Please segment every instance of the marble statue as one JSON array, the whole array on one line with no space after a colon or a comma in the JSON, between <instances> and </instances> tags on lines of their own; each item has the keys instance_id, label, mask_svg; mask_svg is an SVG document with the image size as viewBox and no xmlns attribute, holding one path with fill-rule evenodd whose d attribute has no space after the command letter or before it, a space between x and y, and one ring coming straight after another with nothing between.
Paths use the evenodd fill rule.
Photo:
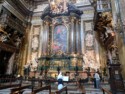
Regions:
<instances>
[{"instance_id":1,"label":"marble statue","mask_svg":"<svg viewBox=\"0 0 125 94\"><path fill-rule=\"evenodd\" d=\"M108 27L103 26L106 30L105 34L106 38L110 36L107 34L113 34L113 32L111 28L112 27L106 26Z\"/></svg>"},{"instance_id":2,"label":"marble statue","mask_svg":"<svg viewBox=\"0 0 125 94\"><path fill-rule=\"evenodd\" d=\"M93 40L94 39L92 34L91 33L87 33L86 38L85 36L85 40L86 46L89 46L90 47L94 45Z\"/></svg>"},{"instance_id":3,"label":"marble statue","mask_svg":"<svg viewBox=\"0 0 125 94\"><path fill-rule=\"evenodd\" d=\"M38 63L37 59L33 59L35 60L31 61L30 66L31 71L34 72L32 71L37 71Z\"/></svg>"},{"instance_id":4,"label":"marble statue","mask_svg":"<svg viewBox=\"0 0 125 94\"><path fill-rule=\"evenodd\" d=\"M33 50L37 50L39 42L38 41L38 37L33 37L32 42L32 48Z\"/></svg>"}]
</instances>

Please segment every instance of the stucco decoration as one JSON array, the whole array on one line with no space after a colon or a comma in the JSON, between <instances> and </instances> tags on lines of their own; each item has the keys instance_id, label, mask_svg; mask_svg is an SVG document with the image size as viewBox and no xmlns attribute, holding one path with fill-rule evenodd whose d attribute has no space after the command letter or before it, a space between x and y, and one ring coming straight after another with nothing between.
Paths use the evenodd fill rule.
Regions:
<instances>
[{"instance_id":1,"label":"stucco decoration","mask_svg":"<svg viewBox=\"0 0 125 94\"><path fill-rule=\"evenodd\" d=\"M85 45L90 47L94 45L93 40L94 39L92 34L91 33L87 33L85 39Z\"/></svg>"},{"instance_id":2,"label":"stucco decoration","mask_svg":"<svg viewBox=\"0 0 125 94\"><path fill-rule=\"evenodd\" d=\"M86 52L83 56L83 61L84 61L83 65L83 69L88 67L92 68L96 70L100 67L100 63L99 65L96 61L95 53L94 50L90 50L92 51L86 51Z\"/></svg>"},{"instance_id":3,"label":"stucco decoration","mask_svg":"<svg viewBox=\"0 0 125 94\"><path fill-rule=\"evenodd\" d=\"M52 5L45 8L41 17L43 19L48 16L52 18L60 16L68 16L72 14L78 14L75 16L80 17L81 14L82 16L83 12L84 11L79 10L75 5L71 4L66 4L65 0L64 0L64 4L61 6L65 6L63 8L63 10L59 8L57 7L59 6L54 6ZM61 0L60 2L62 2Z\"/></svg>"},{"instance_id":4,"label":"stucco decoration","mask_svg":"<svg viewBox=\"0 0 125 94\"><path fill-rule=\"evenodd\" d=\"M54 6L53 1L51 2L50 0L50 6L51 12L56 14L57 12L57 14L60 13L64 13L68 11L67 2L66 0L55 0L56 4Z\"/></svg>"},{"instance_id":5,"label":"stucco decoration","mask_svg":"<svg viewBox=\"0 0 125 94\"><path fill-rule=\"evenodd\" d=\"M40 26L36 26L36 28L34 25L34 30L33 35L39 35L40 30Z\"/></svg>"},{"instance_id":6,"label":"stucco decoration","mask_svg":"<svg viewBox=\"0 0 125 94\"><path fill-rule=\"evenodd\" d=\"M36 36L34 36L32 40L32 48L34 51L38 49L38 43L39 45L38 41L38 37Z\"/></svg>"},{"instance_id":7,"label":"stucco decoration","mask_svg":"<svg viewBox=\"0 0 125 94\"><path fill-rule=\"evenodd\" d=\"M33 71L37 71L38 63L37 59L35 57L35 59L31 61L30 66L30 71L32 72Z\"/></svg>"},{"instance_id":8,"label":"stucco decoration","mask_svg":"<svg viewBox=\"0 0 125 94\"><path fill-rule=\"evenodd\" d=\"M92 29L92 23L90 22L86 22L85 25L85 31L93 30Z\"/></svg>"},{"instance_id":9,"label":"stucco decoration","mask_svg":"<svg viewBox=\"0 0 125 94\"><path fill-rule=\"evenodd\" d=\"M37 69L38 64L37 55L39 53L35 52L32 52L31 59L30 63L29 61L30 65L30 71L36 71Z\"/></svg>"}]
</instances>

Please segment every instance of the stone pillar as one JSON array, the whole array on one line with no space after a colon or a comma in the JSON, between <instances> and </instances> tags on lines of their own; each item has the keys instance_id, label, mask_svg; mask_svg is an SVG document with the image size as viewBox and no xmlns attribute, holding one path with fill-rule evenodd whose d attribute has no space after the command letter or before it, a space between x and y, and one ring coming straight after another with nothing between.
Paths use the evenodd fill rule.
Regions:
<instances>
[{"instance_id":1,"label":"stone pillar","mask_svg":"<svg viewBox=\"0 0 125 94\"><path fill-rule=\"evenodd\" d=\"M82 54L82 49L81 45L82 47L81 42L81 21L79 22L78 20L78 37L79 35L78 42L78 46L79 44L78 49L78 53L81 54Z\"/></svg>"},{"instance_id":2,"label":"stone pillar","mask_svg":"<svg viewBox=\"0 0 125 94\"><path fill-rule=\"evenodd\" d=\"M76 54L80 53L78 52L79 48L79 30L78 23L78 19L76 22Z\"/></svg>"},{"instance_id":3,"label":"stone pillar","mask_svg":"<svg viewBox=\"0 0 125 94\"><path fill-rule=\"evenodd\" d=\"M74 29L75 26L74 21L75 23L75 19L73 18L71 18L71 27L69 37L69 42L70 40L69 45L69 50L70 54L73 54L74 52L74 42L75 32L74 34L75 27Z\"/></svg>"},{"instance_id":4,"label":"stone pillar","mask_svg":"<svg viewBox=\"0 0 125 94\"><path fill-rule=\"evenodd\" d=\"M44 22L43 29L44 27L43 31L44 29L43 34L43 40L42 43L43 41L42 46L43 50L42 48L43 55L47 55L48 53L48 45L49 33L49 22Z\"/></svg>"},{"instance_id":5,"label":"stone pillar","mask_svg":"<svg viewBox=\"0 0 125 94\"><path fill-rule=\"evenodd\" d=\"M55 26L52 22L50 29L51 28L52 29L50 33L50 44L51 42L50 47L50 54L54 54L53 51L53 34Z\"/></svg>"},{"instance_id":6,"label":"stone pillar","mask_svg":"<svg viewBox=\"0 0 125 94\"><path fill-rule=\"evenodd\" d=\"M80 39L81 41L80 32L80 27L79 20L77 18L76 25L76 54L80 54L81 52L81 46Z\"/></svg>"},{"instance_id":7,"label":"stone pillar","mask_svg":"<svg viewBox=\"0 0 125 94\"><path fill-rule=\"evenodd\" d=\"M53 36L52 31L52 23L50 23L49 32L49 37L48 41L49 39L48 48L48 54L52 54L51 53L52 49L51 51L52 41L52 34Z\"/></svg>"},{"instance_id":8,"label":"stone pillar","mask_svg":"<svg viewBox=\"0 0 125 94\"><path fill-rule=\"evenodd\" d=\"M46 54L49 55L49 30L50 32L49 28L50 30L49 26L49 22L47 22L46 27Z\"/></svg>"},{"instance_id":9,"label":"stone pillar","mask_svg":"<svg viewBox=\"0 0 125 94\"><path fill-rule=\"evenodd\" d=\"M43 31L43 21L41 21L41 26L40 31L39 35L40 33L39 38L39 43L40 41L39 46L38 53L38 57L41 57L42 53L42 43Z\"/></svg>"},{"instance_id":10,"label":"stone pillar","mask_svg":"<svg viewBox=\"0 0 125 94\"><path fill-rule=\"evenodd\" d=\"M77 24L77 19L75 17L74 21L74 25L73 36L73 53L76 54L77 52L76 53L77 49L76 51L77 39L77 29L78 31Z\"/></svg>"}]
</instances>

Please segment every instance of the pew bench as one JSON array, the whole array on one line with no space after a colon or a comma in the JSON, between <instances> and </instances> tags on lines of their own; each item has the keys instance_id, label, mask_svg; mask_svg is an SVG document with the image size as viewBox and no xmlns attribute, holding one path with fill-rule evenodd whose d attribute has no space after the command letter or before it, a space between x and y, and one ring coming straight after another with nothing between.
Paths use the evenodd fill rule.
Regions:
<instances>
[{"instance_id":1,"label":"pew bench","mask_svg":"<svg viewBox=\"0 0 125 94\"><path fill-rule=\"evenodd\" d=\"M102 92L103 90L103 94L112 94L110 91L102 87L101 88Z\"/></svg>"},{"instance_id":2,"label":"pew bench","mask_svg":"<svg viewBox=\"0 0 125 94\"><path fill-rule=\"evenodd\" d=\"M11 89L11 93L9 94L21 94L25 91L23 90L32 86L30 85L26 85L28 86L23 86Z\"/></svg>"},{"instance_id":3,"label":"pew bench","mask_svg":"<svg viewBox=\"0 0 125 94\"><path fill-rule=\"evenodd\" d=\"M20 84L12 84L12 85L0 86L0 90L10 88L14 87L18 87L22 85Z\"/></svg>"},{"instance_id":4,"label":"pew bench","mask_svg":"<svg viewBox=\"0 0 125 94\"><path fill-rule=\"evenodd\" d=\"M51 86L49 85L47 86L41 87L37 89L33 90L31 94L35 94L40 92L44 90L49 90L49 94L51 94Z\"/></svg>"}]
</instances>

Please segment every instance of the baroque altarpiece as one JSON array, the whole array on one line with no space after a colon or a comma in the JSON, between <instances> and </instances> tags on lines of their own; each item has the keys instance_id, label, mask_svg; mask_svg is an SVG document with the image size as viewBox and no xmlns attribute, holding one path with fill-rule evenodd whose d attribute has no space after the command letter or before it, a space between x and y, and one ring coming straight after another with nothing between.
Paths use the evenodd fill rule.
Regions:
<instances>
[{"instance_id":1,"label":"baroque altarpiece","mask_svg":"<svg viewBox=\"0 0 125 94\"><path fill-rule=\"evenodd\" d=\"M87 5L88 3L89 7L76 8L78 7L80 3L73 4L62 2L67 5L65 6L67 10L56 13L58 11L51 11L51 6L47 6L44 10L41 17L42 23L38 24L34 23L32 27L30 52L29 57L30 57L28 61L31 61L34 67L38 66L39 71L42 67L43 70L47 69L49 73L53 74L53 73L57 72L57 67L60 67L61 71L66 72L72 72L74 71L76 66L78 66L78 71L79 71L83 72L86 68L91 67L92 69L96 69L100 68L100 66L97 46L98 46L93 29L93 21L94 9L90 6L90 2L86 0L86 3L81 3ZM37 63L33 60L38 59L38 63Z\"/></svg>"}]
</instances>

